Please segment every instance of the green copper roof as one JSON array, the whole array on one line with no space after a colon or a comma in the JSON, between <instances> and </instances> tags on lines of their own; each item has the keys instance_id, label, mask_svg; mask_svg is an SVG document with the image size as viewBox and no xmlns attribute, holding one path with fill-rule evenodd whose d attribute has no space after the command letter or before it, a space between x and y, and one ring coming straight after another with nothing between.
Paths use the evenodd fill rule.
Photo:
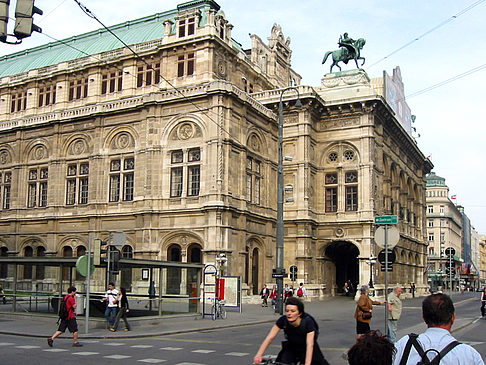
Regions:
<instances>
[{"instance_id":1,"label":"green copper roof","mask_svg":"<svg viewBox=\"0 0 486 365\"><path fill-rule=\"evenodd\" d=\"M426 176L426 185L427 187L440 186L446 186L445 183L445 178L441 177L437 175L433 172L432 172Z\"/></svg>"},{"instance_id":2,"label":"green copper roof","mask_svg":"<svg viewBox=\"0 0 486 365\"><path fill-rule=\"evenodd\" d=\"M78 35L62 40L53 42L40 46L0 57L0 77L8 76L23 73L33 69L41 68L103 52L124 48L123 44L105 29L101 29ZM175 24L176 9L125 22L108 28L127 44L132 45L163 38L165 21L171 19ZM207 21L206 13L203 9L219 7L213 0L199 0L182 4L184 8L197 7L202 8L199 26L205 25Z\"/></svg>"}]
</instances>

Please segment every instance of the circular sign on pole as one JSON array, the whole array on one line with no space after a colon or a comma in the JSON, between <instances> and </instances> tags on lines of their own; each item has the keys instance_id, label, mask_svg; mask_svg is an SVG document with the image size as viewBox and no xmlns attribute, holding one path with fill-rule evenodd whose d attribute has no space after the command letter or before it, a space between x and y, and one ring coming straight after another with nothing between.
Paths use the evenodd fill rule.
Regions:
<instances>
[{"instance_id":1,"label":"circular sign on pole","mask_svg":"<svg viewBox=\"0 0 486 365\"><path fill-rule=\"evenodd\" d=\"M292 265L291 267L290 265L289 271L292 273L297 273L298 269L296 265Z\"/></svg>"},{"instance_id":2,"label":"circular sign on pole","mask_svg":"<svg viewBox=\"0 0 486 365\"><path fill-rule=\"evenodd\" d=\"M389 265L395 263L396 259L396 255L393 249L388 249L388 256L387 261ZM385 251L384 249L380 251L378 255L378 261L382 264L384 265L385 263Z\"/></svg>"},{"instance_id":3,"label":"circular sign on pole","mask_svg":"<svg viewBox=\"0 0 486 365\"><path fill-rule=\"evenodd\" d=\"M385 248L385 231L387 231L388 234L387 245L388 248L392 248L395 247L399 240L400 236L399 232L397 228L393 226L388 226L387 230L386 230L385 230L385 226L381 226L377 228L375 232L374 239L377 245L382 248Z\"/></svg>"},{"instance_id":4,"label":"circular sign on pole","mask_svg":"<svg viewBox=\"0 0 486 365\"><path fill-rule=\"evenodd\" d=\"M455 254L455 249L452 247L448 247L447 249L446 247L445 254L448 256L454 256Z\"/></svg>"},{"instance_id":5,"label":"circular sign on pole","mask_svg":"<svg viewBox=\"0 0 486 365\"><path fill-rule=\"evenodd\" d=\"M87 276L88 268L88 255L84 255L79 257L76 263L76 269L78 273L85 277ZM90 275L92 275L93 274L95 269L94 265L93 260L90 260Z\"/></svg>"}]
</instances>

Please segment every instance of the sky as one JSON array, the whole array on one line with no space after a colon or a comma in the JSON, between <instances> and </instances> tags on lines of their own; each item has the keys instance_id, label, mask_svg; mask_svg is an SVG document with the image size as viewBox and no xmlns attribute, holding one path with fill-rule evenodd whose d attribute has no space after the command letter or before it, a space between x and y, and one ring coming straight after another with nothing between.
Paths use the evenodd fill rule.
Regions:
<instances>
[{"instance_id":1,"label":"sky","mask_svg":"<svg viewBox=\"0 0 486 365\"><path fill-rule=\"evenodd\" d=\"M291 38L292 68L300 74L304 85L319 86L323 75L329 72L330 62L321 65L324 52L338 48L337 43L340 34L348 32L350 37L367 39L361 54L367 59L363 68L371 78L382 76L384 70L391 76L395 67L400 67L408 103L415 118L417 144L425 156L430 156L436 174L445 178L451 195L456 195L458 204L462 205L476 230L486 235L486 193L479 190L486 180L486 127L483 102L486 82L486 28L483 23L486 16L486 0L407 0L366 0L341 2L326 0L276 0L254 1L217 0L233 28L232 37L246 48L251 48L249 33L255 34L266 40L274 23L281 25L285 38ZM36 0L35 5L45 13L41 16L36 14L34 23L43 28L43 33L35 33L18 45L0 44L0 55L6 54L100 28L100 24L83 13L74 0ZM104 24L108 26L148 15L173 9L187 0L143 0L139 1L117 0L82 0L83 4ZM12 19L16 0L11 0L10 15ZM350 62L343 70L354 69ZM441 87L430 88L443 82Z\"/></svg>"}]
</instances>

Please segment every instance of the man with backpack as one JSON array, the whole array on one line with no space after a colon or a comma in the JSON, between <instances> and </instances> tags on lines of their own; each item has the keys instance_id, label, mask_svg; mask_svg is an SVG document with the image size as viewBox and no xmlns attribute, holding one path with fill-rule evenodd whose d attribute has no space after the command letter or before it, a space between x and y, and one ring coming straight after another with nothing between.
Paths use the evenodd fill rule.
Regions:
<instances>
[{"instance_id":1,"label":"man with backpack","mask_svg":"<svg viewBox=\"0 0 486 365\"><path fill-rule=\"evenodd\" d=\"M456 317L453 303L450 297L445 294L440 293L430 295L423 300L422 307L422 313L424 321L429 328L421 335L411 334L400 339L395 345L397 350L393 364L396 365L424 365L428 364L439 365L455 365L459 364L470 365L484 365L481 355L472 347L466 344L459 343L450 333L451 329Z\"/></svg>"},{"instance_id":2,"label":"man with backpack","mask_svg":"<svg viewBox=\"0 0 486 365\"><path fill-rule=\"evenodd\" d=\"M68 293L63 299L60 305L59 316L59 326L57 331L49 338L47 338L47 343L49 347L53 347L54 339L60 335L65 332L66 328L73 334L73 347L82 347L83 345L78 342L78 330L75 310L76 308L76 302L75 298L77 289L73 286L68 288Z\"/></svg>"},{"instance_id":3,"label":"man with backpack","mask_svg":"<svg viewBox=\"0 0 486 365\"><path fill-rule=\"evenodd\" d=\"M300 285L298 289L297 290L296 294L299 299L303 300L304 297L308 297L307 296L306 288L303 285L303 283L300 283Z\"/></svg>"}]
</instances>

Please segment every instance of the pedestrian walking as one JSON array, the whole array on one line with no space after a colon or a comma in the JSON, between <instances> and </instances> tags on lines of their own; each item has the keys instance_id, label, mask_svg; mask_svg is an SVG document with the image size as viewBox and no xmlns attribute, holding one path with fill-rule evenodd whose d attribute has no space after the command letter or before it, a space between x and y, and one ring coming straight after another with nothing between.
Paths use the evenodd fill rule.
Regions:
<instances>
[{"instance_id":1,"label":"pedestrian walking","mask_svg":"<svg viewBox=\"0 0 486 365\"><path fill-rule=\"evenodd\" d=\"M287 301L285 309L285 314L278 319L262 343L254 358L254 364L259 364L263 361L262 357L268 347L283 328L286 340L282 342L282 348L277 356L276 363L290 364L299 362L306 365L329 365L322 353L317 341L319 331L317 323L313 317L304 311L304 305L302 301L295 297L290 297Z\"/></svg>"},{"instance_id":2,"label":"pedestrian walking","mask_svg":"<svg viewBox=\"0 0 486 365\"><path fill-rule=\"evenodd\" d=\"M130 331L130 326L127 320L127 314L129 311L128 297L127 296L126 290L124 287L120 287L119 299L118 303L120 304L114 325L113 324L113 328L116 332L120 319L124 319L123 320L125 324L125 331Z\"/></svg>"},{"instance_id":3,"label":"pedestrian walking","mask_svg":"<svg viewBox=\"0 0 486 365\"><path fill-rule=\"evenodd\" d=\"M481 355L470 345L459 343L450 333L451 329L456 317L453 303L451 299L448 295L441 293L428 295L423 301L422 306L422 317L428 328L425 332L419 335L413 334L402 337L395 345L397 351L394 360L394 365L415 365L419 363L425 364L425 359L428 355L429 363L439 363L434 357L439 356L440 364L443 365L462 364L473 365L484 365Z\"/></svg>"},{"instance_id":4,"label":"pedestrian walking","mask_svg":"<svg viewBox=\"0 0 486 365\"><path fill-rule=\"evenodd\" d=\"M302 282L301 282L298 289L297 290L296 294L299 299L303 300L304 297L307 298L307 291Z\"/></svg>"},{"instance_id":5,"label":"pedestrian walking","mask_svg":"<svg viewBox=\"0 0 486 365\"><path fill-rule=\"evenodd\" d=\"M356 326L357 337L358 339L364 334L370 331L370 326L372 315L372 311L373 305L381 305L386 303L384 302L374 301L369 298L370 287L365 284L360 287L360 296L356 308L355 312Z\"/></svg>"},{"instance_id":6,"label":"pedestrian walking","mask_svg":"<svg viewBox=\"0 0 486 365\"><path fill-rule=\"evenodd\" d=\"M481 309L481 314L482 318L485 318L486 316L486 287L484 287L481 293L481 306L480 311Z\"/></svg>"},{"instance_id":7,"label":"pedestrian walking","mask_svg":"<svg viewBox=\"0 0 486 365\"><path fill-rule=\"evenodd\" d=\"M108 289L106 292L103 300L107 302L107 306L105 312L105 317L109 323L109 327L110 331L115 331L113 327L114 325L118 310L118 297L119 293L115 286L113 282L109 282Z\"/></svg>"},{"instance_id":8,"label":"pedestrian walking","mask_svg":"<svg viewBox=\"0 0 486 365\"><path fill-rule=\"evenodd\" d=\"M271 304L274 309L275 309L277 296L277 290L276 285L273 285L273 287L270 293L269 297L271 300Z\"/></svg>"},{"instance_id":9,"label":"pedestrian walking","mask_svg":"<svg viewBox=\"0 0 486 365\"><path fill-rule=\"evenodd\" d=\"M5 304L6 304L6 299L4 291L3 286L4 285L0 284L0 298L2 299L2 303Z\"/></svg>"},{"instance_id":10,"label":"pedestrian walking","mask_svg":"<svg viewBox=\"0 0 486 365\"><path fill-rule=\"evenodd\" d=\"M348 282L345 282L343 287L344 295L344 296L348 296L350 295L349 284Z\"/></svg>"},{"instance_id":11,"label":"pedestrian walking","mask_svg":"<svg viewBox=\"0 0 486 365\"><path fill-rule=\"evenodd\" d=\"M410 291L412 295L412 298L415 298L415 294L416 288L414 282L411 282L410 285Z\"/></svg>"},{"instance_id":12,"label":"pedestrian walking","mask_svg":"<svg viewBox=\"0 0 486 365\"><path fill-rule=\"evenodd\" d=\"M387 322L389 339L391 343L396 343L397 323L401 315L402 309L402 303L400 299L400 295L402 294L402 288L399 286L395 286L392 293L388 297L388 309L389 313Z\"/></svg>"},{"instance_id":13,"label":"pedestrian walking","mask_svg":"<svg viewBox=\"0 0 486 365\"><path fill-rule=\"evenodd\" d=\"M82 347L83 345L78 342L78 329L75 310L76 308L76 302L75 298L77 289L73 286L68 288L68 293L63 299L67 312L66 318L61 318L59 324L58 329L51 337L47 338L47 343L49 347L53 347L54 339L60 335L65 332L66 328L73 334L73 347Z\"/></svg>"},{"instance_id":14,"label":"pedestrian walking","mask_svg":"<svg viewBox=\"0 0 486 365\"><path fill-rule=\"evenodd\" d=\"M392 365L394 355L396 351L394 345L384 336L377 330L372 330L359 338L355 344L351 347L347 353L347 357L349 365Z\"/></svg>"},{"instance_id":15,"label":"pedestrian walking","mask_svg":"<svg viewBox=\"0 0 486 365\"><path fill-rule=\"evenodd\" d=\"M267 300L270 294L269 288L268 290L266 283L261 290L260 293L260 294L262 301L262 307L268 307L268 302Z\"/></svg>"},{"instance_id":16,"label":"pedestrian walking","mask_svg":"<svg viewBox=\"0 0 486 365\"><path fill-rule=\"evenodd\" d=\"M154 308L157 308L155 300L156 296L156 292L155 283L154 281L151 281L151 283L149 286L148 292L149 298L149 303L144 307L147 308L150 306L150 310L152 307L152 303L154 303Z\"/></svg>"}]
</instances>

